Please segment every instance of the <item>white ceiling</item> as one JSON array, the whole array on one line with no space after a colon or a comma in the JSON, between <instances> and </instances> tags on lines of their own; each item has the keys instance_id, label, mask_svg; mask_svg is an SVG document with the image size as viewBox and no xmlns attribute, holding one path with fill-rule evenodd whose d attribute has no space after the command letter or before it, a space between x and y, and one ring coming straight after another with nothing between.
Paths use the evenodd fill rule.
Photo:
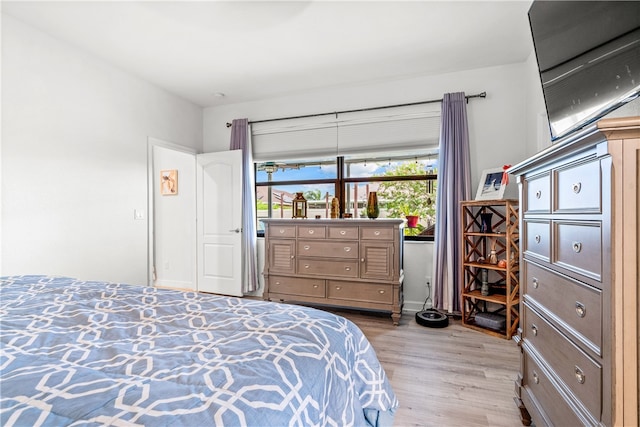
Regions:
<instances>
[{"instance_id":1,"label":"white ceiling","mask_svg":"<svg viewBox=\"0 0 640 427\"><path fill-rule=\"evenodd\" d=\"M334 87L416 76L431 75L525 61L532 49L527 17L530 0L476 1L202 1L105 1L43 2L2 0L2 11L55 37L76 46L201 106L214 106Z\"/></svg>"}]
</instances>

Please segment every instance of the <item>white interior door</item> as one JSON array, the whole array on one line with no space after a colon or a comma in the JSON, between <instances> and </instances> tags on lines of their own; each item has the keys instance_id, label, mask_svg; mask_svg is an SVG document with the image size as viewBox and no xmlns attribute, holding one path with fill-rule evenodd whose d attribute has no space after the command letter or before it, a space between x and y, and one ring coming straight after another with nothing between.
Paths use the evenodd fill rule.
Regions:
<instances>
[{"instance_id":1,"label":"white interior door","mask_svg":"<svg viewBox=\"0 0 640 427\"><path fill-rule=\"evenodd\" d=\"M242 296L242 257L241 244L242 222L242 152L238 150L201 154L197 155L197 249L198 290L225 295Z\"/></svg>"}]
</instances>

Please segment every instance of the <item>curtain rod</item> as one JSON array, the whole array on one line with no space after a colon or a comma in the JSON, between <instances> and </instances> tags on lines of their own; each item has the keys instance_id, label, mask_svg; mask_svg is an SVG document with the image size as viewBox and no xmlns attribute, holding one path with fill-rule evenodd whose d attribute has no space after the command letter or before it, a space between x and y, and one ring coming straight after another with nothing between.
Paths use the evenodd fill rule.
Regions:
<instances>
[{"instance_id":1,"label":"curtain rod","mask_svg":"<svg viewBox=\"0 0 640 427\"><path fill-rule=\"evenodd\" d=\"M250 124L261 123L292 119L297 119L315 117L329 115L334 115L350 113L385 109L418 105L440 102L444 101L442 99L437 99L410 103L398 104L384 106L356 109L322 113L276 118L251 121L247 122ZM482 92L478 94L465 96L467 103L470 98L486 98L486 92ZM232 127L231 123L227 122L225 127Z\"/></svg>"}]
</instances>

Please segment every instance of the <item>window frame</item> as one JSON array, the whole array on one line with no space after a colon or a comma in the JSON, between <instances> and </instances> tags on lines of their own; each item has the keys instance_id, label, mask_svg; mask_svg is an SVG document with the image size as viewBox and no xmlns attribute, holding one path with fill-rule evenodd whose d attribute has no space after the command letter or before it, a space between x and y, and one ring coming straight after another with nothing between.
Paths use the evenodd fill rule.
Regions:
<instances>
[{"instance_id":1,"label":"window frame","mask_svg":"<svg viewBox=\"0 0 640 427\"><path fill-rule=\"evenodd\" d=\"M333 184L335 189L335 197L338 198L341 216L345 208L345 186L352 183L375 182L412 181L437 181L437 174L406 175L394 176L376 176L344 177L345 167L345 156L337 156L336 160L337 174L336 178L324 179L291 180L265 181L259 181L255 180L254 190L257 194L257 187L267 187L275 185L298 185L321 184ZM404 236L404 241L434 241L434 236ZM263 162L254 162L254 177L257 177L257 170L258 164ZM264 237L264 231L257 229L257 237ZM273 206L269 206L269 213L271 214ZM257 200L254 208L257 212Z\"/></svg>"}]
</instances>

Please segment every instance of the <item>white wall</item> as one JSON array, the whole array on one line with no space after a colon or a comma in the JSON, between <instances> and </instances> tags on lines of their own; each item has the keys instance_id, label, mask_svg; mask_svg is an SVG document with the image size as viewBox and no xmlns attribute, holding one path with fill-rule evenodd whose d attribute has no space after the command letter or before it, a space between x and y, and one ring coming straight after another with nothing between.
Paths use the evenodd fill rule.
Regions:
<instances>
[{"instance_id":1,"label":"white wall","mask_svg":"<svg viewBox=\"0 0 640 427\"><path fill-rule=\"evenodd\" d=\"M470 99L468 106L472 167L473 198L482 170L520 162L537 150L528 145L535 143L535 138L529 137L529 122L527 118L528 90L534 83L529 82L533 75L529 69L530 63L517 64L451 73L445 75L416 77L349 87L340 87L311 93L293 94L276 98L204 109L204 151L228 150L230 131L224 124L236 118L255 120L403 103L442 98L444 93L462 91L469 95L487 91L487 99ZM406 242L405 247L405 308L409 311L421 309L427 294L424 277L433 275L433 242ZM512 184L506 197L517 197L517 188ZM259 263L260 272L263 264Z\"/></svg>"},{"instance_id":2,"label":"white wall","mask_svg":"<svg viewBox=\"0 0 640 427\"><path fill-rule=\"evenodd\" d=\"M51 274L71 276L84 279L147 283L147 138L151 136L181 144L200 151L202 144L202 109L128 74L28 26L6 15L2 15L2 253L1 274ZM134 208L145 212L145 220L134 220Z\"/></svg>"}]
</instances>

